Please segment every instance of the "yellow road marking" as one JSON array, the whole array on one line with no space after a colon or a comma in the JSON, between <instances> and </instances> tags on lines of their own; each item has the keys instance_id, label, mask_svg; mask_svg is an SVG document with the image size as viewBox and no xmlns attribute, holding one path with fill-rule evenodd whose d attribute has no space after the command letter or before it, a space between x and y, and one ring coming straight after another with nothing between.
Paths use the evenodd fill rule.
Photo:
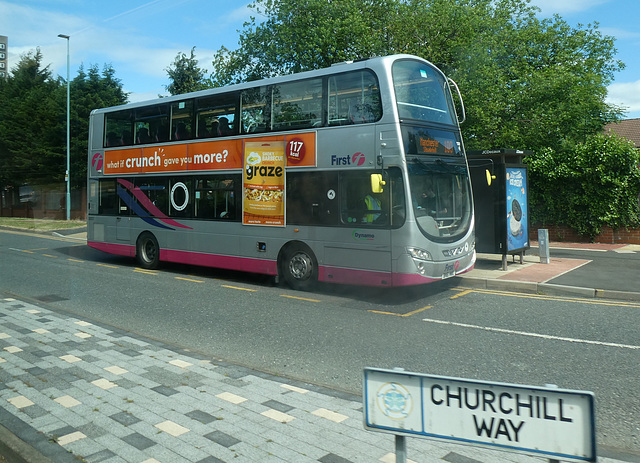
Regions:
<instances>
[{"instance_id":1,"label":"yellow road marking","mask_svg":"<svg viewBox=\"0 0 640 463\"><path fill-rule=\"evenodd\" d=\"M457 294L449 298L451 299L455 299L466 295L473 292L473 290L469 290L464 290ZM458 289L456 288L456 290L460 290Z\"/></svg>"},{"instance_id":2,"label":"yellow road marking","mask_svg":"<svg viewBox=\"0 0 640 463\"><path fill-rule=\"evenodd\" d=\"M181 277L175 277L175 279L192 282L199 283L204 283L204 281L203 280L199 280L187 278Z\"/></svg>"},{"instance_id":3,"label":"yellow road marking","mask_svg":"<svg viewBox=\"0 0 640 463\"><path fill-rule=\"evenodd\" d=\"M115 269L119 268L119 267L111 265L98 263L99 264L95 264L102 267L103 267Z\"/></svg>"},{"instance_id":4,"label":"yellow road marking","mask_svg":"<svg viewBox=\"0 0 640 463\"><path fill-rule=\"evenodd\" d=\"M41 254L44 256L52 258L57 258L57 256L46 254Z\"/></svg>"},{"instance_id":5,"label":"yellow road marking","mask_svg":"<svg viewBox=\"0 0 640 463\"><path fill-rule=\"evenodd\" d=\"M251 289L239 287L227 285L222 285L222 287L226 287L227 288L240 290L252 292L256 292L258 290L252 289Z\"/></svg>"},{"instance_id":6,"label":"yellow road marking","mask_svg":"<svg viewBox=\"0 0 640 463\"><path fill-rule=\"evenodd\" d=\"M640 303L621 300L606 300L588 299L572 297L554 296L513 292L485 289L460 287L453 289L461 292L456 297L460 297L472 293L488 294L492 295L530 299L566 302L571 302L583 304L590 304L621 307L640 307Z\"/></svg>"},{"instance_id":7,"label":"yellow road marking","mask_svg":"<svg viewBox=\"0 0 640 463\"><path fill-rule=\"evenodd\" d=\"M281 295L281 297L284 297L294 299L302 300L312 302L321 302L321 301L316 299L306 298L295 296L285 295Z\"/></svg>"},{"instance_id":8,"label":"yellow road marking","mask_svg":"<svg viewBox=\"0 0 640 463\"><path fill-rule=\"evenodd\" d=\"M140 268L134 268L134 272L139 273L141 273L151 275L158 275L158 273L154 271L144 269Z\"/></svg>"},{"instance_id":9,"label":"yellow road marking","mask_svg":"<svg viewBox=\"0 0 640 463\"><path fill-rule=\"evenodd\" d=\"M75 259L69 258L66 260L73 262L83 263L86 261Z\"/></svg>"},{"instance_id":10,"label":"yellow road marking","mask_svg":"<svg viewBox=\"0 0 640 463\"><path fill-rule=\"evenodd\" d=\"M416 314L426 310L432 308L432 306L428 306L409 312L405 314L399 314L390 312L373 310L368 310L368 312L379 314L396 316L401 317L408 317Z\"/></svg>"}]
</instances>

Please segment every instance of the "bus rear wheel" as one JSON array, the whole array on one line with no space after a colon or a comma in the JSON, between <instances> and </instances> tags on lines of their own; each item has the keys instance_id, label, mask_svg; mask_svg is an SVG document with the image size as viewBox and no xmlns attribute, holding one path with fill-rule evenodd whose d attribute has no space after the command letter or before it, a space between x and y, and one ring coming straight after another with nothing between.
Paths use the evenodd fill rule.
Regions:
<instances>
[{"instance_id":1,"label":"bus rear wheel","mask_svg":"<svg viewBox=\"0 0 640 463\"><path fill-rule=\"evenodd\" d=\"M145 269L156 269L159 264L159 259L160 249L157 240L153 234L148 232L144 232L138 237L136 245L136 257L141 267Z\"/></svg>"},{"instance_id":2,"label":"bus rear wheel","mask_svg":"<svg viewBox=\"0 0 640 463\"><path fill-rule=\"evenodd\" d=\"M317 281L318 275L318 266L317 261L312 251L308 246L301 244L291 244L284 250L281 262L281 272L285 281L292 289L299 290L308 290L312 288Z\"/></svg>"}]
</instances>

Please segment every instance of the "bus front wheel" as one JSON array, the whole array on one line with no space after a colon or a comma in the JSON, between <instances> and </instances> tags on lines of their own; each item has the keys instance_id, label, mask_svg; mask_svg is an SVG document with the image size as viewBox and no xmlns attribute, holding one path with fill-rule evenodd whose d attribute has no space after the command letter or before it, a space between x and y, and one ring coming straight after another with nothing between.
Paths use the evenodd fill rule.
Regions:
<instances>
[{"instance_id":1,"label":"bus front wheel","mask_svg":"<svg viewBox=\"0 0 640 463\"><path fill-rule=\"evenodd\" d=\"M153 234L148 232L144 232L138 237L136 247L136 257L141 267L145 269L156 269L159 264L159 259L160 249L157 240Z\"/></svg>"},{"instance_id":2,"label":"bus front wheel","mask_svg":"<svg viewBox=\"0 0 640 463\"><path fill-rule=\"evenodd\" d=\"M300 244L291 244L284 250L281 265L281 269L282 275L286 283L292 288L296 290L308 290L314 286L317 281L318 275L318 266L317 261L312 251L307 246Z\"/></svg>"}]
</instances>

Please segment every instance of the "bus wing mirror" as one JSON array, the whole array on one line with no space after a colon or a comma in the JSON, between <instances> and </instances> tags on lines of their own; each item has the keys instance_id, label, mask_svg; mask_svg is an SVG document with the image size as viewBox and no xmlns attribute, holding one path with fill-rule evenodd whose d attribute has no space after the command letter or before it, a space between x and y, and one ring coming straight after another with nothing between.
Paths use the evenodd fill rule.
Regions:
<instances>
[{"instance_id":1,"label":"bus wing mirror","mask_svg":"<svg viewBox=\"0 0 640 463\"><path fill-rule=\"evenodd\" d=\"M384 186L386 185L386 181L383 180L383 178L382 174L377 173L375 174L371 174L371 189L373 193L382 193L384 190Z\"/></svg>"},{"instance_id":2,"label":"bus wing mirror","mask_svg":"<svg viewBox=\"0 0 640 463\"><path fill-rule=\"evenodd\" d=\"M492 175L488 169L487 168L485 172L486 174L486 179L488 186L491 186L492 182L492 181L496 179L496 175Z\"/></svg>"}]
</instances>

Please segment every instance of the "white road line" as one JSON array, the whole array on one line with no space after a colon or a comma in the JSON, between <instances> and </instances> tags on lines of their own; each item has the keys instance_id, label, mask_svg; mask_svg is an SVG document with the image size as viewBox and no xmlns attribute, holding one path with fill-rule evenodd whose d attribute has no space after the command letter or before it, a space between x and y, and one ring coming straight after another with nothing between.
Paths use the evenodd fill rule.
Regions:
<instances>
[{"instance_id":1,"label":"white road line","mask_svg":"<svg viewBox=\"0 0 640 463\"><path fill-rule=\"evenodd\" d=\"M512 334L544 339L586 344L610 347L614 347L635 350L640 350L640 346L606 342L587 340L573 338L563 337L526 332L490 327L454 322L431 319L423 319L424 322L460 327L507 334Z\"/></svg>"}]
</instances>

